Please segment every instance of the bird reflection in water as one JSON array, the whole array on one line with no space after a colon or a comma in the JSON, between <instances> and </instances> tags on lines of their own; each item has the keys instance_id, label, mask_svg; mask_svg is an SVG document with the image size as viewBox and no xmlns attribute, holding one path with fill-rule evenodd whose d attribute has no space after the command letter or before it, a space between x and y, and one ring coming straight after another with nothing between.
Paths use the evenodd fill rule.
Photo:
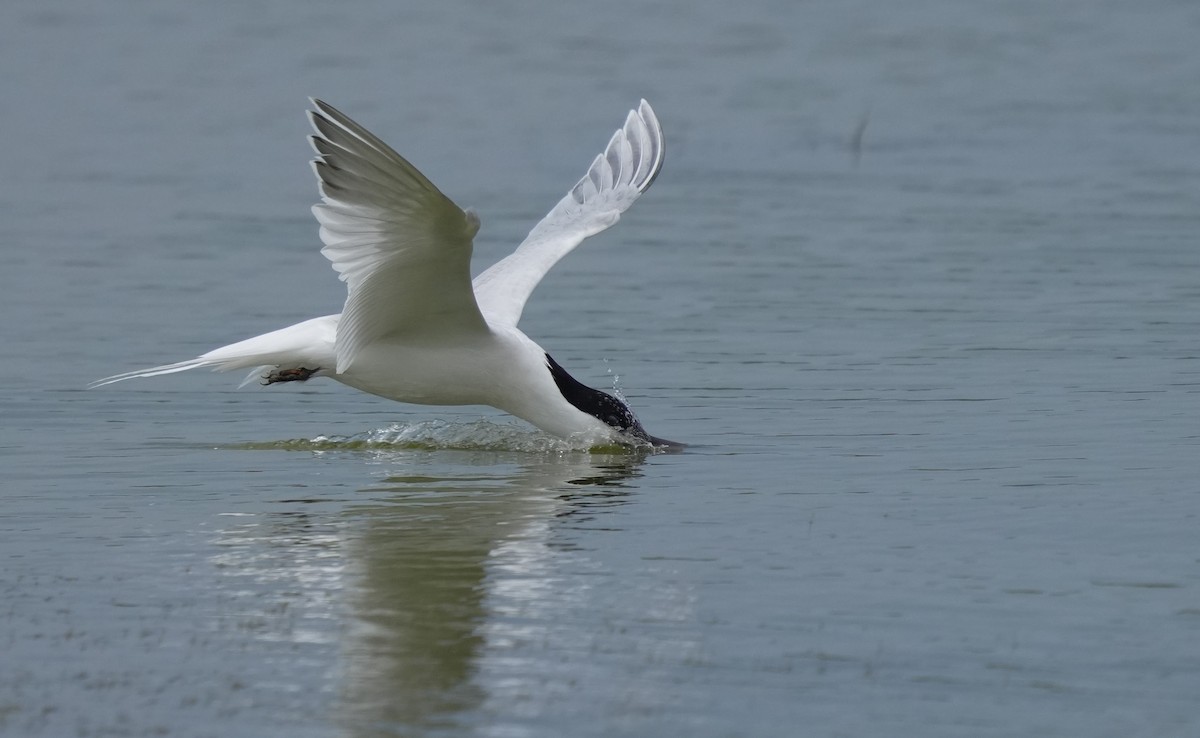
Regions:
<instances>
[{"instance_id":1,"label":"bird reflection in water","mask_svg":"<svg viewBox=\"0 0 1200 738\"><path fill-rule=\"evenodd\" d=\"M254 559L266 576L261 548L273 547L270 576L287 577L289 564L281 549L293 552L292 591L317 585L324 594L322 613L335 621L327 647L337 649L334 719L347 734L356 736L424 734L453 728L487 703L487 687L476 678L482 653L504 651L503 639L543 621L540 615L578 598L586 584L565 569L559 557L574 555L573 527L597 527L597 519L630 502L629 480L639 476L645 456L571 454L536 457L479 452L404 452L376 460L405 467L404 473L387 476L369 488L340 497L340 508L308 506L306 512L275 515L269 525L258 525L253 541L241 539L241 554ZM317 564L325 574L318 584L310 572Z\"/></svg>"},{"instance_id":2,"label":"bird reflection in water","mask_svg":"<svg viewBox=\"0 0 1200 738\"><path fill-rule=\"evenodd\" d=\"M365 523L347 543L350 565L352 624L343 642L340 723L357 735L379 730L399 733L450 727L487 698L482 687L473 680L478 655L485 646L484 623L497 615L488 603L497 587L512 595L515 587L527 598L563 597L564 582L556 580L548 559L555 555L557 521L589 518L627 502L629 491L624 482L637 474L640 461L635 455L523 463L506 477L468 467L459 475L436 481L389 478L374 492L386 492L379 504L347 511Z\"/></svg>"}]
</instances>

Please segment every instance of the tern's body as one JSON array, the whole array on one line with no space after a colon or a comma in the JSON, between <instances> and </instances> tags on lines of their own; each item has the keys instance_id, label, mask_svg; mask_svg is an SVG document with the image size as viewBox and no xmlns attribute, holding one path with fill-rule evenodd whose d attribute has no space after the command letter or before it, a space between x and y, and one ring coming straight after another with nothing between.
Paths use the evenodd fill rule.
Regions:
<instances>
[{"instance_id":1,"label":"tern's body","mask_svg":"<svg viewBox=\"0 0 1200 738\"><path fill-rule=\"evenodd\" d=\"M597 418L573 406L562 396L548 367L546 352L517 328L501 328L449 344L443 344L432 338L428 341L379 341L364 348L358 361L335 379L357 389L401 402L429 405L485 405L504 410L550 433L563 437L580 435L601 440L610 436L611 428Z\"/></svg>"},{"instance_id":2,"label":"tern's body","mask_svg":"<svg viewBox=\"0 0 1200 738\"><path fill-rule=\"evenodd\" d=\"M343 314L319 317L210 351L195 359L108 377L93 386L206 366L221 370L252 368L269 384L326 376L363 391L402 402L432 405L487 405L509 412L552 434L586 440L666 443L647 435L625 402L579 383L516 326L527 298L539 281L557 261L587 237L610 227L651 183L662 165L663 133L645 100L626 120L580 182L542 219L515 252L471 281L468 266L479 218L457 207L410 164L372 134L327 104L314 100L312 144L320 156L314 162L324 201L313 207L327 255L349 290Z\"/></svg>"}]
</instances>

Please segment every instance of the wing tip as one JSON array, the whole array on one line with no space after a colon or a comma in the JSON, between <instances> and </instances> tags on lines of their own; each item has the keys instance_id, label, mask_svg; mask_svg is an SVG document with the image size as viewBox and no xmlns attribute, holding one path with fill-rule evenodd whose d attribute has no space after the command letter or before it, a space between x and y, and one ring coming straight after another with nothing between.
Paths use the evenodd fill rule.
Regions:
<instances>
[{"instance_id":1,"label":"wing tip","mask_svg":"<svg viewBox=\"0 0 1200 738\"><path fill-rule=\"evenodd\" d=\"M660 123L648 102L643 97L638 107L629 111L622 126L616 130L601 153L594 158L585 175L568 194L580 205L593 195L629 187L639 195L649 189L661 171L665 158L665 142ZM631 168L625 170L624 164L632 164Z\"/></svg>"},{"instance_id":2,"label":"wing tip","mask_svg":"<svg viewBox=\"0 0 1200 738\"><path fill-rule=\"evenodd\" d=\"M328 118L335 118L342 114L338 109L321 99L316 97L308 97L312 109L308 111L310 115L318 115Z\"/></svg>"},{"instance_id":3,"label":"wing tip","mask_svg":"<svg viewBox=\"0 0 1200 738\"><path fill-rule=\"evenodd\" d=\"M339 110L316 97L308 97L311 107L305 112L315 133L310 134L309 138L327 138L330 134L321 126L338 125Z\"/></svg>"},{"instance_id":4,"label":"wing tip","mask_svg":"<svg viewBox=\"0 0 1200 738\"><path fill-rule=\"evenodd\" d=\"M653 158L648 174L638 186L639 192L645 192L654 182L661 171L665 159L666 143L661 125L651 105L645 98L641 98L636 113L646 127L651 139Z\"/></svg>"}]
</instances>

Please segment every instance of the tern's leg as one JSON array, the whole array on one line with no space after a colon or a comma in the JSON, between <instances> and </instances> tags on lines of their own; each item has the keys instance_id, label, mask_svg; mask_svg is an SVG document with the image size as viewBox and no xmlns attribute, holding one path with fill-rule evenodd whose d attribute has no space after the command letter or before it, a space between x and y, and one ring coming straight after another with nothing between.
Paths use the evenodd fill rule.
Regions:
<instances>
[{"instance_id":1,"label":"tern's leg","mask_svg":"<svg viewBox=\"0 0 1200 738\"><path fill-rule=\"evenodd\" d=\"M292 369L278 369L263 376L265 386L280 382L305 381L311 378L315 373L319 371L319 368L310 369L301 367Z\"/></svg>"}]
</instances>

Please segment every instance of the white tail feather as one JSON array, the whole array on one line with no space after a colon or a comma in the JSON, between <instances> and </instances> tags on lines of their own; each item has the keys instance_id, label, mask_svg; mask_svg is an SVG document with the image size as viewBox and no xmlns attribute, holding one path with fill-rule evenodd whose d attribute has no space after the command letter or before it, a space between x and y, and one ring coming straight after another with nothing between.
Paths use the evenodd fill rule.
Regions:
<instances>
[{"instance_id":1,"label":"white tail feather","mask_svg":"<svg viewBox=\"0 0 1200 738\"><path fill-rule=\"evenodd\" d=\"M201 358L194 359L145 369L132 371L115 375L94 381L86 385L90 389L117 382L135 378L148 377L180 372L204 366L211 364Z\"/></svg>"},{"instance_id":2,"label":"white tail feather","mask_svg":"<svg viewBox=\"0 0 1200 738\"><path fill-rule=\"evenodd\" d=\"M122 373L91 382L87 388L94 388L130 379L156 376L180 372L203 367L210 367L215 371L226 371L254 367L253 371L240 386L251 383L267 368L328 368L331 372L336 363L334 348L338 315L317 318L215 349L194 359Z\"/></svg>"}]
</instances>

